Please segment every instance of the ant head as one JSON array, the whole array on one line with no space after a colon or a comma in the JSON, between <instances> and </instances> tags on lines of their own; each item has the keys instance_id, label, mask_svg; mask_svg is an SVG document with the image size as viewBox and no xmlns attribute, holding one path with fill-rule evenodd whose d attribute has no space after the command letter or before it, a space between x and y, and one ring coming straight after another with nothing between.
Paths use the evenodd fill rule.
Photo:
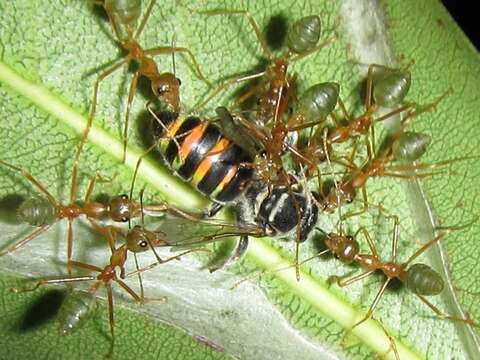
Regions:
<instances>
[{"instance_id":1,"label":"ant head","mask_svg":"<svg viewBox=\"0 0 480 360\"><path fill-rule=\"evenodd\" d=\"M148 237L151 236L151 233L141 226L137 225L127 233L126 240L127 250L137 253L138 252L142 252L146 251L149 247L150 242Z\"/></svg>"},{"instance_id":2,"label":"ant head","mask_svg":"<svg viewBox=\"0 0 480 360\"><path fill-rule=\"evenodd\" d=\"M152 247L167 245L167 244L163 239L159 237L159 233L147 230L143 226L137 225L129 231L126 237L126 243L128 250L136 253L145 251Z\"/></svg>"},{"instance_id":3,"label":"ant head","mask_svg":"<svg viewBox=\"0 0 480 360\"><path fill-rule=\"evenodd\" d=\"M130 220L132 216L131 211L131 202L127 195L123 194L110 200L109 204L111 216L112 220L118 222L126 222Z\"/></svg>"},{"instance_id":4,"label":"ant head","mask_svg":"<svg viewBox=\"0 0 480 360\"><path fill-rule=\"evenodd\" d=\"M155 95L160 101L164 103L170 108L169 110L177 111L179 107L180 100L179 95L179 88L182 82L174 74L168 73L164 73L159 76L151 82L152 86L152 90Z\"/></svg>"},{"instance_id":5,"label":"ant head","mask_svg":"<svg viewBox=\"0 0 480 360\"><path fill-rule=\"evenodd\" d=\"M345 236L337 234L332 233L325 239L325 243L332 253L343 262L348 264L352 262L359 251L358 242L351 236Z\"/></svg>"}]
</instances>

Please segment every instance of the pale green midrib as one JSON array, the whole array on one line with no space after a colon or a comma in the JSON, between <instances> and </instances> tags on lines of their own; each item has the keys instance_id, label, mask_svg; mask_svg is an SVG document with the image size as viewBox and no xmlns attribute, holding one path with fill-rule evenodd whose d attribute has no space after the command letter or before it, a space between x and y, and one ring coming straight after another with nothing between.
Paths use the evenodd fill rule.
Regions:
<instances>
[{"instance_id":1,"label":"pale green midrib","mask_svg":"<svg viewBox=\"0 0 480 360\"><path fill-rule=\"evenodd\" d=\"M304 271L301 271L301 281L297 283L294 269L275 273L277 277L281 280L297 295L313 305L319 311L348 330L364 315L352 306L332 293L318 281ZM43 86L35 84L23 78L0 61L0 80L19 94L59 120L79 134L83 132L87 119L76 112ZM176 203L181 203L184 208L196 208L202 205L202 198L193 191L185 191L178 186L176 180L156 166L152 161L144 161L138 175ZM395 359L393 352L389 351L390 343L381 326L375 320L369 320L352 330L353 334L374 351L388 359ZM255 260L258 264L267 269L289 266L289 262L281 257L275 250L259 240L251 242L247 255ZM90 131L88 141L92 143L121 162L123 150L122 143L94 124ZM396 346L402 360L413 359L422 359L419 355L399 341L395 339ZM128 148L125 166L133 170L140 153Z\"/></svg>"},{"instance_id":2,"label":"pale green midrib","mask_svg":"<svg viewBox=\"0 0 480 360\"><path fill-rule=\"evenodd\" d=\"M37 106L61 121L66 125L72 129L78 134L82 134L85 128L87 122L86 118L78 113L66 104L45 87L31 82L23 78L4 63L0 62L0 81ZM151 159L145 158L140 166L139 173L139 177L152 185L162 192L168 201L191 208L197 208L205 205L205 200L197 192L188 190L176 191L180 187L179 180L172 176L169 172L155 164ZM102 150L107 153L120 162L122 161L123 149L123 144L111 135L96 125L94 121L89 134L88 141L92 143ZM134 150L127 148L125 165L133 171L141 154L138 150Z\"/></svg>"}]
</instances>

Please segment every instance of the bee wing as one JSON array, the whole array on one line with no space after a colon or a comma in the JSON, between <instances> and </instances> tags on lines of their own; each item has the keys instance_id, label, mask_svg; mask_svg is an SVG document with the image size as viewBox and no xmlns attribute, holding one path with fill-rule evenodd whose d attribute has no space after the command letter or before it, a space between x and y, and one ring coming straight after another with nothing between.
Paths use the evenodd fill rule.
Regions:
<instances>
[{"instance_id":1,"label":"bee wing","mask_svg":"<svg viewBox=\"0 0 480 360\"><path fill-rule=\"evenodd\" d=\"M194 221L185 218L167 217L157 230L162 236L169 246L178 247L190 247L206 245L206 244L242 235L253 236L260 236L264 233L261 228L253 224L252 225L240 226L221 221L222 220L205 219Z\"/></svg>"},{"instance_id":2,"label":"bee wing","mask_svg":"<svg viewBox=\"0 0 480 360\"><path fill-rule=\"evenodd\" d=\"M261 150L263 149L263 145L253 136L242 123L248 121L237 115L235 117L224 107L218 107L216 110L218 118L223 134L228 138L238 144L242 144L242 148L244 149L253 157Z\"/></svg>"}]
</instances>

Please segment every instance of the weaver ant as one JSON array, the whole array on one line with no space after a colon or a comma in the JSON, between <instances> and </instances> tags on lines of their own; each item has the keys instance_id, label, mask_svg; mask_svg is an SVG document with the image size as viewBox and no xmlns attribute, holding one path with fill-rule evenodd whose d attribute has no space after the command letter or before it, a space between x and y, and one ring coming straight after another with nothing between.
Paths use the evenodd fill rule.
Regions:
<instances>
[{"instance_id":1,"label":"weaver ant","mask_svg":"<svg viewBox=\"0 0 480 360\"><path fill-rule=\"evenodd\" d=\"M399 263L397 259L397 249L399 237L400 222L397 216L392 216L394 221L392 244L392 252L390 261L385 262L380 259L373 241L366 228L362 227L352 236L333 233L325 234L325 244L327 248L311 258L301 261L304 263L314 258L330 252L342 262L348 264L355 263L366 270L364 273L347 279L337 279L338 286L344 287L369 276L379 269L387 278L378 292L366 315L353 326L356 327L371 317L389 283L394 279L400 280L410 292L414 294L436 314L439 318L465 322L470 325L477 326L471 319L452 316L445 314L429 301L426 297L440 294L444 288L444 282L441 276L428 265L421 263L411 264L416 259L433 245L442 240L449 232L463 229L470 226L476 221L460 226L442 227L445 231L427 242L417 250L403 263ZM360 253L360 247L355 237L360 233L365 237L371 253L365 254Z\"/></svg>"},{"instance_id":2,"label":"weaver ant","mask_svg":"<svg viewBox=\"0 0 480 360\"><path fill-rule=\"evenodd\" d=\"M71 262L73 250L73 221L84 214L95 226L95 220L109 218L116 222L127 222L134 218L147 214L153 216L161 216L172 208L165 203L145 205L129 199L127 195L122 195L111 198L106 204L90 200L97 182L102 178L98 175L91 178L82 203L77 203L78 198L77 191L77 178L76 167L74 166L71 178L69 203L65 205L61 204L42 184L26 170L0 160L0 164L17 172L28 180L39 192L43 196L26 199L17 210L18 217L21 222L29 224L38 228L26 237L0 252L0 256L13 252L46 231L54 224L63 219L68 219L67 242L67 261L69 274L71 270L70 262Z\"/></svg>"},{"instance_id":3,"label":"weaver ant","mask_svg":"<svg viewBox=\"0 0 480 360\"><path fill-rule=\"evenodd\" d=\"M144 296L140 273L145 269L139 269L136 261L137 271L125 275L125 264L128 252L139 253L157 246L167 246L167 243L160 232L152 232L140 227L135 227L125 235L125 243L119 247L115 247L114 235L123 235L119 228L95 226L96 230L100 231L106 238L110 246L111 252L110 260L103 268L87 263L75 261L69 263L77 268L99 273L98 275L76 276L71 276L54 279L39 279L32 288L12 288L13 292L18 293L35 290L41 286L51 284L64 284L90 281L94 282L86 293L82 292L72 295L67 299L63 310L61 330L63 334L69 334L75 330L90 317L95 309L96 300L95 296L100 287L105 287L107 294L108 309L111 338L108 356L112 355L115 341L113 299L112 283L116 283L136 301L140 304L144 304L147 300ZM138 294L122 280L133 275L139 275L141 294ZM185 251L166 259L162 259L155 253L157 257L157 264L163 264L178 259L182 256L195 251L204 250L196 248ZM159 300L163 302L167 299L163 298Z\"/></svg>"},{"instance_id":4,"label":"weaver ant","mask_svg":"<svg viewBox=\"0 0 480 360\"><path fill-rule=\"evenodd\" d=\"M144 77L150 80L152 93L168 110L179 111L180 97L179 93L180 81L173 73L160 73L153 57L159 55L182 53L186 53L190 58L199 78L210 87L211 85L203 75L198 64L189 49L175 46L144 49L137 41L145 27L157 0L150 0L144 15L138 27L135 26L141 15L141 1L105 0L94 2L103 7L108 16L117 41L127 53L123 58L107 68L97 77L94 86L91 109L88 118L87 124L82 137L80 149L86 141L92 124L97 104L97 96L100 82L120 68L133 62L138 66L130 83L123 135L123 161L125 163L129 119L131 107L137 89L139 77ZM80 150L74 160L77 162Z\"/></svg>"}]
</instances>

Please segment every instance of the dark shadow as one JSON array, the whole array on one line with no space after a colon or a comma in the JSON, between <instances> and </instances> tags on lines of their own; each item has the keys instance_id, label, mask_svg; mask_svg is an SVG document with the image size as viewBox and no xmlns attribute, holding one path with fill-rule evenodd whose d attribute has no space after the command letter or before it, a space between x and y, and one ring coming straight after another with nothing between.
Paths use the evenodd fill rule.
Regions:
<instances>
[{"instance_id":1,"label":"dark shadow","mask_svg":"<svg viewBox=\"0 0 480 360\"><path fill-rule=\"evenodd\" d=\"M102 21L107 23L109 22L109 18L107 13L104 7L100 5L94 4L92 4L89 8L93 16Z\"/></svg>"},{"instance_id":2,"label":"dark shadow","mask_svg":"<svg viewBox=\"0 0 480 360\"><path fill-rule=\"evenodd\" d=\"M312 238L312 243L314 248L317 253L319 253L327 249L327 246L325 245L325 241L328 235L327 233L319 230L320 229L315 229L315 233ZM330 254L326 254L327 257Z\"/></svg>"},{"instance_id":3,"label":"dark shadow","mask_svg":"<svg viewBox=\"0 0 480 360\"><path fill-rule=\"evenodd\" d=\"M0 222L15 225L20 224L17 215L17 208L26 200L23 196L16 194L9 194L0 199Z\"/></svg>"},{"instance_id":4,"label":"dark shadow","mask_svg":"<svg viewBox=\"0 0 480 360\"><path fill-rule=\"evenodd\" d=\"M319 199L321 203L328 195L331 191L332 189L335 185L333 181L333 179L327 179L323 181L322 185L322 189L318 189L319 191L322 190L322 193L319 193Z\"/></svg>"},{"instance_id":5,"label":"dark shadow","mask_svg":"<svg viewBox=\"0 0 480 360\"><path fill-rule=\"evenodd\" d=\"M284 45L287 33L288 25L288 21L283 14L279 14L271 17L271 18L265 29L265 38L268 46L273 50L278 50Z\"/></svg>"},{"instance_id":6,"label":"dark shadow","mask_svg":"<svg viewBox=\"0 0 480 360\"><path fill-rule=\"evenodd\" d=\"M154 95L152 91L151 85L151 81L147 78L145 76L141 76L138 80L137 85L137 93L136 98L139 94L140 95L145 99L154 99ZM128 76L132 76L134 72L138 69L138 64L134 61L132 61L129 66L129 73L132 73ZM182 89L180 87L180 93ZM130 81L129 84L127 85L130 85Z\"/></svg>"},{"instance_id":7,"label":"dark shadow","mask_svg":"<svg viewBox=\"0 0 480 360\"><path fill-rule=\"evenodd\" d=\"M58 312L65 299L66 295L65 291L54 290L50 290L41 295L40 297L36 298L18 322L14 328L15 331L22 333L34 330L44 325L58 314Z\"/></svg>"},{"instance_id":8,"label":"dark shadow","mask_svg":"<svg viewBox=\"0 0 480 360\"><path fill-rule=\"evenodd\" d=\"M390 281L387 287L389 291L396 293L399 293L404 287L403 283L398 279L396 278Z\"/></svg>"}]
</instances>

